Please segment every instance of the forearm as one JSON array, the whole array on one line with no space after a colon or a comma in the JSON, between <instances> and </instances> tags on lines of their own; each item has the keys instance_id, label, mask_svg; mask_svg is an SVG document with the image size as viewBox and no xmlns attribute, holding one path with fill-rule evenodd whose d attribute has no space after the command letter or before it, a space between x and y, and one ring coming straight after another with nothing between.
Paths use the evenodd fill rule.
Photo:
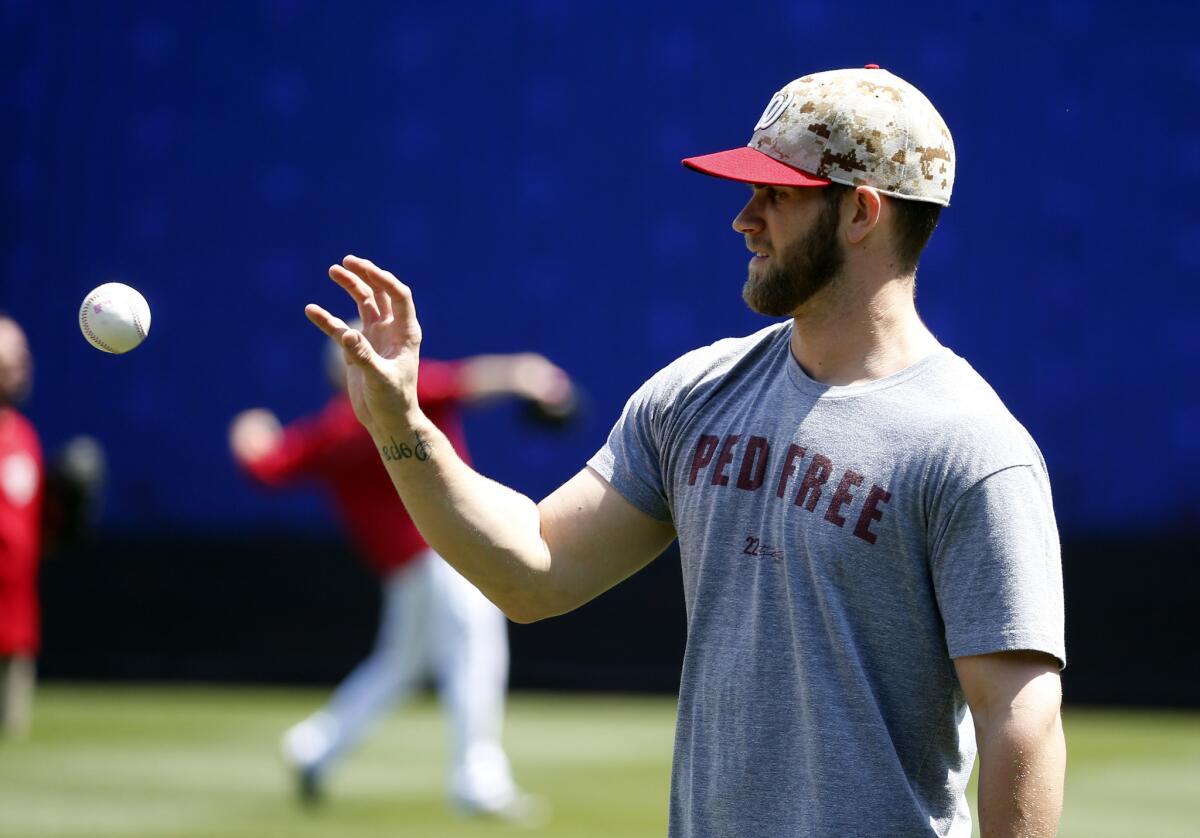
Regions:
<instances>
[{"instance_id":1,"label":"forearm","mask_svg":"<svg viewBox=\"0 0 1200 838\"><path fill-rule=\"evenodd\" d=\"M538 604L552 586L549 579L550 555L540 531L540 514L533 500L477 473L461 460L443 433L419 411L402 423L393 423L392 427L370 429L390 476L408 512L430 546L514 620L527 621L542 615L546 609Z\"/></svg>"},{"instance_id":2,"label":"forearm","mask_svg":"<svg viewBox=\"0 0 1200 838\"><path fill-rule=\"evenodd\" d=\"M464 397L470 400L510 394L516 389L516 382L514 356L497 354L471 356L462 363L460 375Z\"/></svg>"},{"instance_id":3,"label":"forearm","mask_svg":"<svg viewBox=\"0 0 1200 838\"><path fill-rule=\"evenodd\" d=\"M1014 710L995 718L976 722L980 767L978 795L981 838L1039 838L1056 835L1061 814L1066 760L1065 742L1059 712L1055 711L1037 713Z\"/></svg>"},{"instance_id":4,"label":"forearm","mask_svg":"<svg viewBox=\"0 0 1200 838\"><path fill-rule=\"evenodd\" d=\"M368 260L348 255L341 265L330 266L330 275L355 301L363 325L359 331L319 306L306 305L306 316L341 347L346 365L347 387L356 417L370 432L399 495L426 541L515 621L529 621L568 609L617 581L631 562L650 558L635 549L631 560L614 562L612 570L597 581L582 572L571 573L572 560L551 563L551 552L542 533L542 513L533 501L474 472L456 455L447 439L420 410L418 378L421 332L409 288Z\"/></svg>"},{"instance_id":5,"label":"forearm","mask_svg":"<svg viewBox=\"0 0 1200 838\"><path fill-rule=\"evenodd\" d=\"M467 400L477 400L500 396L516 396L545 403L562 403L571 396L571 383L566 373L542 356L534 353L474 355L462 362L460 369L460 381L463 398Z\"/></svg>"}]
</instances>

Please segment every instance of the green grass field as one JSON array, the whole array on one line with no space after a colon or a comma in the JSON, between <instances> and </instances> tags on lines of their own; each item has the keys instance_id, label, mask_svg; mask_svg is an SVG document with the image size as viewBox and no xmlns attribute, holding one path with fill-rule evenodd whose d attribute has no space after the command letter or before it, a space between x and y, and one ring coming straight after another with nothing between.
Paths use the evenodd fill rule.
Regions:
<instances>
[{"instance_id":1,"label":"green grass field","mask_svg":"<svg viewBox=\"0 0 1200 838\"><path fill-rule=\"evenodd\" d=\"M518 827L463 819L447 810L443 800L444 726L432 700L419 701L391 717L332 781L328 803L317 811L303 811L292 803L290 782L276 755L279 732L313 708L326 694L309 690L43 686L39 692L34 734L28 741L0 744L0 835L27 838L98 836L145 838L164 836L307 836L368 838L372 836L472 836L529 834ZM674 709L671 699L615 697L516 695L510 701L506 741L520 783L550 799L554 816L540 834L559 836L664 836ZM1061 835L1091 838L1200 835L1200 714L1073 710L1066 715L1070 754L1066 812Z\"/></svg>"}]
</instances>

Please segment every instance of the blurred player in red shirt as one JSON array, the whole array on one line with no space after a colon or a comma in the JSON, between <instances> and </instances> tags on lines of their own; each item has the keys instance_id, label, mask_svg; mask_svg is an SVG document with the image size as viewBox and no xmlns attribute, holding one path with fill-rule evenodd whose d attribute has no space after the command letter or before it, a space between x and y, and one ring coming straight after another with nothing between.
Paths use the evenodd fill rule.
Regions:
<instances>
[{"instance_id":1,"label":"blurred player in red shirt","mask_svg":"<svg viewBox=\"0 0 1200 838\"><path fill-rule=\"evenodd\" d=\"M0 314L0 724L6 736L21 736L28 728L35 676L34 664L40 643L37 572L41 541L44 478L41 445L32 424L14 408L30 393L32 378L32 362L25 335L15 320Z\"/></svg>"},{"instance_id":2,"label":"blurred player in red shirt","mask_svg":"<svg viewBox=\"0 0 1200 838\"><path fill-rule=\"evenodd\" d=\"M356 419L347 396L341 351L331 343L326 367L338 392L321 412L283 427L271 412L259 408L241 413L231 425L230 442L236 461L257 481L276 488L309 478L326 488L361 555L379 576L383 587L381 621L374 649L339 686L327 705L285 733L283 755L296 772L302 799L311 802L319 797L324 776L337 760L385 710L409 695L431 673L435 678L453 732L449 797L465 812L523 820L536 816L537 801L516 787L500 739L508 667L507 624L500 611L428 547L401 503L371 438ZM563 371L538 354L479 355L455 362L422 360L419 398L423 408L445 433L461 456L468 456L458 407L493 396L517 396L550 413L567 410L573 399L572 383Z\"/></svg>"}]
</instances>

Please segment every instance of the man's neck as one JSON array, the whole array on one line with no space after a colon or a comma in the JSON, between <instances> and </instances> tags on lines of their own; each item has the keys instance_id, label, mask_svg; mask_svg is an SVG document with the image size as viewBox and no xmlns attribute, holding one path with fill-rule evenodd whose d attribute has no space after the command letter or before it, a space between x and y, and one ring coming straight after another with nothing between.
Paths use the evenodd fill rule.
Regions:
<instances>
[{"instance_id":1,"label":"man's neck","mask_svg":"<svg viewBox=\"0 0 1200 838\"><path fill-rule=\"evenodd\" d=\"M849 278L842 278L795 314L791 345L792 354L810 378L831 386L842 386L873 381L903 370L935 351L940 345L919 317L914 304L911 280L898 279L887 282L869 294L862 293Z\"/></svg>"}]
</instances>

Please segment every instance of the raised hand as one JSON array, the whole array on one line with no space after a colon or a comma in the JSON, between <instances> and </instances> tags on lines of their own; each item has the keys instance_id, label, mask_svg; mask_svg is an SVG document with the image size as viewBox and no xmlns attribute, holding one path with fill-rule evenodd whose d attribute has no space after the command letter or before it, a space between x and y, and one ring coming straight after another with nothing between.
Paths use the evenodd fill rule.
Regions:
<instances>
[{"instance_id":1,"label":"raised hand","mask_svg":"<svg viewBox=\"0 0 1200 838\"><path fill-rule=\"evenodd\" d=\"M355 302L362 324L361 330L354 329L318 305L310 304L305 307L306 316L344 350L347 369L347 387L357 417L372 433L398 429L409 423L419 409L416 390L421 333L410 289L371 261L351 255L329 269L329 277L345 290Z\"/></svg>"},{"instance_id":2,"label":"raised hand","mask_svg":"<svg viewBox=\"0 0 1200 838\"><path fill-rule=\"evenodd\" d=\"M572 383L569 375L542 355L534 353L522 353L512 356L511 375L513 392L520 397L550 407L563 404L570 400L572 393Z\"/></svg>"},{"instance_id":3,"label":"raised hand","mask_svg":"<svg viewBox=\"0 0 1200 838\"><path fill-rule=\"evenodd\" d=\"M229 443L231 451L236 459L241 462L253 462L272 452L279 443L282 433L282 427L277 417L271 411L261 408L256 408L240 412L232 421L229 432Z\"/></svg>"}]
</instances>

